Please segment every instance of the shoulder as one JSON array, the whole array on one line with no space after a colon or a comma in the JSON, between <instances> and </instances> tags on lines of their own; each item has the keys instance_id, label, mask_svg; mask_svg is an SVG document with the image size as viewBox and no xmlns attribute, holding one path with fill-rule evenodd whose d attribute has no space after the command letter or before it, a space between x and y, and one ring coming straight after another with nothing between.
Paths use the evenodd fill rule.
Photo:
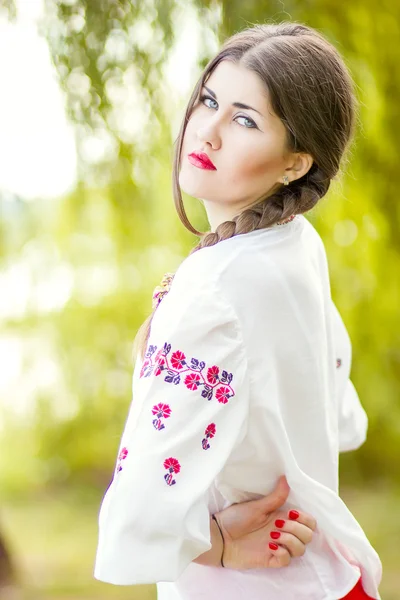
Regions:
<instances>
[{"instance_id":1,"label":"shoulder","mask_svg":"<svg viewBox=\"0 0 400 600\"><path fill-rule=\"evenodd\" d=\"M213 246L201 249L188 256L180 265L175 274L171 290L161 304L161 311L156 312L155 318L172 323L194 322L208 331L216 331L222 323L233 334L239 330L248 347L258 338L271 337L274 331L279 337L284 329L289 336L295 319L304 313L312 322L314 314L320 314L323 298L329 295L329 278L321 273L326 271L319 256L323 248L322 240L312 224L304 216L300 215L294 228L258 231L225 240Z\"/></svg>"},{"instance_id":2,"label":"shoulder","mask_svg":"<svg viewBox=\"0 0 400 600\"><path fill-rule=\"evenodd\" d=\"M264 282L267 286L276 275L276 271L295 278L307 264L308 260L313 261L325 252L323 241L317 231L304 215L297 215L294 221L285 226L255 231L224 240L213 246L203 248L188 256L181 264L176 274L177 278L187 281L212 281L223 288L229 287L229 284L239 280L243 283L247 282L255 285Z\"/></svg>"},{"instance_id":3,"label":"shoulder","mask_svg":"<svg viewBox=\"0 0 400 600\"><path fill-rule=\"evenodd\" d=\"M203 248L188 256L180 265L175 275L173 284L175 301L179 297L184 300L194 296L201 298L202 305L220 306L222 310L229 305L242 320L244 312L249 311L264 318L269 306L272 310L289 297L302 297L313 303L318 301L320 286L327 282L326 258L322 239L312 224L302 215L297 215L296 219L287 226L255 231L224 240L213 246Z\"/></svg>"},{"instance_id":4,"label":"shoulder","mask_svg":"<svg viewBox=\"0 0 400 600\"><path fill-rule=\"evenodd\" d=\"M240 278L251 279L267 260L278 261L283 259L294 247L304 243L304 238L317 233L311 224L307 221L303 215L297 215L296 219L287 226L254 231L244 234L240 234L211 246L202 248L185 258L179 267L175 275L175 280L185 282L213 281L216 285L225 283Z\"/></svg>"}]
</instances>

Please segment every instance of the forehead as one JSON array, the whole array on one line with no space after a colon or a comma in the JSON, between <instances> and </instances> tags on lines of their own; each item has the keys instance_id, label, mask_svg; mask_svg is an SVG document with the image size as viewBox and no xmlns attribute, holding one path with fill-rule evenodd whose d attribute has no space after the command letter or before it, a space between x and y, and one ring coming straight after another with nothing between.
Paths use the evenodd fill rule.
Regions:
<instances>
[{"instance_id":1,"label":"forehead","mask_svg":"<svg viewBox=\"0 0 400 600\"><path fill-rule=\"evenodd\" d=\"M236 64L228 60L223 60L217 66L204 84L216 93L218 100L229 102L239 102L250 105L260 111L263 115L268 116L268 113L272 114L267 86L255 72L241 65Z\"/></svg>"}]
</instances>

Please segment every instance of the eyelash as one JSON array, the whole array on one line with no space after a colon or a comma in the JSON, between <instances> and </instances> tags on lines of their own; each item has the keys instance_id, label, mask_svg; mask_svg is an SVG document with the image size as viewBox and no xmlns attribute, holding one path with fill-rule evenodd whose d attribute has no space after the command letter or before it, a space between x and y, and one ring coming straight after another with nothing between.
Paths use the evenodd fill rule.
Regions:
<instances>
[{"instance_id":1,"label":"eyelash","mask_svg":"<svg viewBox=\"0 0 400 600\"><path fill-rule=\"evenodd\" d=\"M251 124L252 122L252 127L250 127L244 126L244 127L249 129L254 128L258 129L258 128L255 122L251 119L242 115L238 115L237 119L238 118L242 118L248 120ZM200 103L201 101L204 105L204 100L208 99L214 101L212 102L216 102L217 101L213 98L207 95L204 94L200 96Z\"/></svg>"}]
</instances>

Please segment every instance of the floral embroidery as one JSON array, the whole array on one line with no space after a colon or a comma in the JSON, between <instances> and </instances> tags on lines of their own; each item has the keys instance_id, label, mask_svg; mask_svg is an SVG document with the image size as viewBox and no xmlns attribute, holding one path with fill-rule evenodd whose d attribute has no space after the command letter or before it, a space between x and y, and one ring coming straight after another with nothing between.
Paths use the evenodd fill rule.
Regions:
<instances>
[{"instance_id":1,"label":"floral embroidery","mask_svg":"<svg viewBox=\"0 0 400 600\"><path fill-rule=\"evenodd\" d=\"M214 437L216 432L216 427L214 423L211 423L206 427L205 432L205 438L203 438L202 442L202 446L204 450L209 449L210 447L208 440Z\"/></svg>"},{"instance_id":2,"label":"floral embroidery","mask_svg":"<svg viewBox=\"0 0 400 600\"><path fill-rule=\"evenodd\" d=\"M336 361L336 368L339 368L341 366L342 362L341 358L337 358Z\"/></svg>"},{"instance_id":3,"label":"floral embroidery","mask_svg":"<svg viewBox=\"0 0 400 600\"><path fill-rule=\"evenodd\" d=\"M169 486L175 485L177 480L173 479L173 474L176 474L180 472L180 470L181 466L179 462L176 458L170 457L164 461L164 468L168 470L169 472L164 475L164 478L166 482Z\"/></svg>"},{"instance_id":4,"label":"floral embroidery","mask_svg":"<svg viewBox=\"0 0 400 600\"><path fill-rule=\"evenodd\" d=\"M169 359L167 358L171 351L171 344L166 342L163 347L156 352L157 346L149 345L145 355L143 364L141 368L139 378L148 377L152 375L158 376L163 372L165 372L164 382L173 383L177 385L183 381L184 385L189 389L193 391L203 388L200 395L208 400L212 399L215 391L215 397L219 403L226 404L235 393L231 385L233 375L225 370L220 371L220 367L215 365L210 367L203 373L206 368L206 363L195 358L193 356L188 364L185 353L179 350L172 353Z\"/></svg>"},{"instance_id":5,"label":"floral embroidery","mask_svg":"<svg viewBox=\"0 0 400 600\"><path fill-rule=\"evenodd\" d=\"M164 429L165 425L162 423L161 418L169 418L171 414L171 409L168 404L160 403L152 407L152 413L157 416L152 422L155 429L160 430Z\"/></svg>"},{"instance_id":6,"label":"floral embroidery","mask_svg":"<svg viewBox=\"0 0 400 600\"><path fill-rule=\"evenodd\" d=\"M120 472L122 469L122 461L125 460L128 454L128 449L125 447L123 447L120 452L118 458L117 468L117 472Z\"/></svg>"}]
</instances>

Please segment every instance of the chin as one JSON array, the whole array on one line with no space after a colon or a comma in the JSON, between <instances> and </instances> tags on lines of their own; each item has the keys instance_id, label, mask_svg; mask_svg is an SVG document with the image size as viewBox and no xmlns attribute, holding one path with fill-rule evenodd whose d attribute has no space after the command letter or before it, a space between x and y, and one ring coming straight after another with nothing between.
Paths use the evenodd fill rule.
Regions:
<instances>
[{"instance_id":1,"label":"chin","mask_svg":"<svg viewBox=\"0 0 400 600\"><path fill-rule=\"evenodd\" d=\"M179 184L182 191L187 194L193 197L198 198L209 197L208 190L207 189L209 186L204 185L204 181L200 181L201 177L199 178L195 177L190 173L183 169L179 175Z\"/></svg>"}]
</instances>

